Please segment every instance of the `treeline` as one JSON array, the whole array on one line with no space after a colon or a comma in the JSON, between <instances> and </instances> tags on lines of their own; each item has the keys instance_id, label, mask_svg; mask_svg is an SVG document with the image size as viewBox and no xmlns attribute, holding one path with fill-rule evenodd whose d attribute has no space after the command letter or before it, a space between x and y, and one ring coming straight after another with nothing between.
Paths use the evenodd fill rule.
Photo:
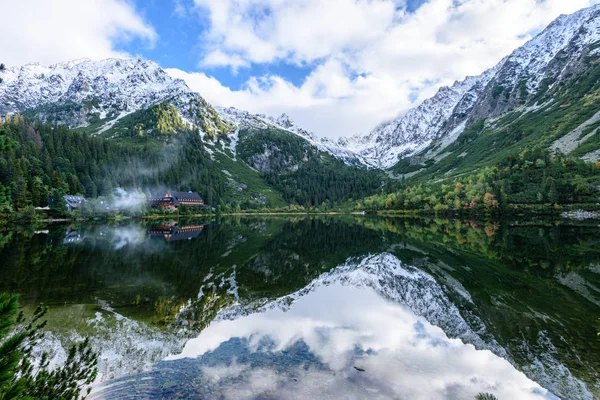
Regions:
<instances>
[{"instance_id":1,"label":"treeline","mask_svg":"<svg viewBox=\"0 0 600 400\"><path fill-rule=\"evenodd\" d=\"M0 152L0 213L24 209L28 207L47 206L50 199L60 198L63 194L82 195L88 198L111 195L115 188L160 188L171 185L181 190L196 190L210 205L222 203L226 188L226 181L206 150L199 135L185 134L174 136L161 140L144 139L139 142L108 140L70 130L63 125L31 124L20 116L8 117L0 126L0 139L12 145Z\"/></svg>"},{"instance_id":2,"label":"treeline","mask_svg":"<svg viewBox=\"0 0 600 400\"><path fill-rule=\"evenodd\" d=\"M587 163L577 158L561 154L552 155L547 149L538 148L525 151L519 154L507 157L495 166L485 167L474 173L439 182L411 184L402 184L394 190L389 190L387 194L372 196L358 203L357 210L399 210L414 211L418 210L439 212L452 211L502 211L518 209L520 205L535 205L558 208L562 205L577 204L597 204L600 200L600 162Z\"/></svg>"},{"instance_id":3,"label":"treeline","mask_svg":"<svg viewBox=\"0 0 600 400\"><path fill-rule=\"evenodd\" d=\"M163 113L158 112L156 124L162 127L147 132L135 121L139 129L119 138L106 138L104 134L97 136L64 126L30 122L21 116L7 116L4 122L0 122L0 146L5 147L0 153L0 214L21 211L33 212L33 208L49 206L56 215L65 211L62 197L66 194L83 196L89 199L111 196L116 188L142 188L149 197L155 191L167 188L197 191L207 204L225 212L274 206L267 197L261 202L244 200L232 185L229 177L222 172L225 166L211 156L197 130L186 130L171 121L160 124ZM246 189L252 193L274 187L287 204L326 210L349 199L359 199L374 193L381 185L382 173L349 166L329 155L317 151L300 138L287 134L283 136L258 134L243 141L238 148L246 161L263 152L262 148L267 144L275 148L270 160L272 168L255 177L260 181L248 181L243 175L240 181L251 186ZM253 171L245 166L239 170L245 173Z\"/></svg>"}]
</instances>

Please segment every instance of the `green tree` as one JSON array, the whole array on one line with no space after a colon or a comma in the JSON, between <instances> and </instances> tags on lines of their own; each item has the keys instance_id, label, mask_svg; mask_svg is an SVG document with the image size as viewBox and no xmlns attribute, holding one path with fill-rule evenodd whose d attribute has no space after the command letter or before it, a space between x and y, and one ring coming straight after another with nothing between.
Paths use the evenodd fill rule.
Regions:
<instances>
[{"instance_id":1,"label":"green tree","mask_svg":"<svg viewBox=\"0 0 600 400\"><path fill-rule=\"evenodd\" d=\"M16 147L17 143L17 142L7 137L7 130L5 129L0 128L0 152L2 152L10 150ZM1 80L0 78L0 82L1 84Z\"/></svg>"},{"instance_id":2,"label":"green tree","mask_svg":"<svg viewBox=\"0 0 600 400\"><path fill-rule=\"evenodd\" d=\"M31 183L31 193L33 204L36 206L46 206L48 202L48 193L47 188L44 184L41 178L36 176L33 179Z\"/></svg>"},{"instance_id":3,"label":"green tree","mask_svg":"<svg viewBox=\"0 0 600 400\"><path fill-rule=\"evenodd\" d=\"M67 210L63 197L66 193L60 189L52 189L49 193L49 207L51 211L54 215L60 216L66 214Z\"/></svg>"},{"instance_id":4,"label":"green tree","mask_svg":"<svg viewBox=\"0 0 600 400\"><path fill-rule=\"evenodd\" d=\"M11 200L11 196L10 189L0 184L0 213L3 213L12 211L13 207Z\"/></svg>"},{"instance_id":5,"label":"green tree","mask_svg":"<svg viewBox=\"0 0 600 400\"><path fill-rule=\"evenodd\" d=\"M545 180L546 181L545 185L547 189L547 196L548 202L553 203L555 203L554 204L559 202L559 196L558 192L554 178L550 177Z\"/></svg>"},{"instance_id":6,"label":"green tree","mask_svg":"<svg viewBox=\"0 0 600 400\"><path fill-rule=\"evenodd\" d=\"M87 339L83 342L73 346L70 350L66 363L61 367L50 370L48 355L44 354L39 362L35 364L32 354L34 347L42 337L46 321L41 321L47 311L47 307L39 306L30 319L26 320L22 312L18 313L18 296L0 293L0 357L0 399L4 400L13 399L78 399L83 388L93 382L97 373L97 355L93 352ZM87 395L92 390L88 386Z\"/></svg>"}]
</instances>

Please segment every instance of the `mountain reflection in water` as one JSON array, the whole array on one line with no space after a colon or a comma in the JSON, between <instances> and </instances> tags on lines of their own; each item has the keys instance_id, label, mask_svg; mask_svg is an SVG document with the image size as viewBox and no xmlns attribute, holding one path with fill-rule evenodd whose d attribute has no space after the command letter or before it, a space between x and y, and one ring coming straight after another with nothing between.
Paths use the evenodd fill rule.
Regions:
<instances>
[{"instance_id":1,"label":"mountain reflection in water","mask_svg":"<svg viewBox=\"0 0 600 400\"><path fill-rule=\"evenodd\" d=\"M81 336L89 336L100 356L98 380L92 396L116 394L123 382L150 397L178 397L178 392L191 393L258 393L283 395L300 383L298 367L305 371L304 382L313 377L314 391L347 390L359 397L420 397L472 398L474 391L497 393L500 399L556 395L568 399L593 399L600 394L600 343L596 335L600 313L600 227L592 222L546 221L525 224L513 221L482 222L436 219L392 219L339 216L335 217L220 218L214 221L174 221L143 223L54 225L42 230L33 227L0 232L0 291L19 292L26 312L40 302L50 305L48 333L39 347L59 363L67 345ZM269 371L272 378L261 380L264 393L251 388L253 375ZM226 373L227 379L216 379L206 368ZM201 357L163 361L178 355ZM398 341L384 341L386 330ZM145 389L131 383L135 378L145 383ZM430 384L428 372L440 377Z\"/></svg>"},{"instance_id":2,"label":"mountain reflection in water","mask_svg":"<svg viewBox=\"0 0 600 400\"><path fill-rule=\"evenodd\" d=\"M118 398L127 393L137 393L141 398L150 393L160 393L160 397L245 399L264 398L307 398L385 399L392 398L421 399L474 399L479 392L493 391L500 399L532 399L555 398L520 372L507 361L486 350L478 350L458 339L449 339L443 331L418 317L407 308L384 299L372 289L334 283L329 285L320 285L301 297L288 309L281 309L278 303L266 311L230 320L221 320L212 324L196 338L189 341L180 355L169 357L170 361L160 363L153 372L125 379L95 391L94 398ZM191 357L196 360L180 360L184 357Z\"/></svg>"}]
</instances>

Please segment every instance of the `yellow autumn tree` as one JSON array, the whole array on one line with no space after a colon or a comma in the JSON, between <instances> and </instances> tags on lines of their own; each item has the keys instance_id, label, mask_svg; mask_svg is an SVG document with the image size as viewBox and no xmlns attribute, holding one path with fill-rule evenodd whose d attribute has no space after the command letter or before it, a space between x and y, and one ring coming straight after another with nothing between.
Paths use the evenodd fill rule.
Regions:
<instances>
[{"instance_id":1,"label":"yellow autumn tree","mask_svg":"<svg viewBox=\"0 0 600 400\"><path fill-rule=\"evenodd\" d=\"M487 208L497 208L498 204L498 202L495 198L494 195L488 192L486 192L484 196L484 203Z\"/></svg>"}]
</instances>

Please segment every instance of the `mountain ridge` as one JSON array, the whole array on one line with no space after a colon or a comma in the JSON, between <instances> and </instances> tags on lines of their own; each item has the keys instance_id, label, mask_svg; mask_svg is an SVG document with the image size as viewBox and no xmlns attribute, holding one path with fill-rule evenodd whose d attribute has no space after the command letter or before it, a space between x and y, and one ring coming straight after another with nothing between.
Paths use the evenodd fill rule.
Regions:
<instances>
[{"instance_id":1,"label":"mountain ridge","mask_svg":"<svg viewBox=\"0 0 600 400\"><path fill-rule=\"evenodd\" d=\"M561 15L541 32L479 76L468 76L450 86L441 87L435 94L399 118L384 122L369 133L340 138L336 141L316 136L297 125L285 114L277 118L236 109L232 107L214 107L187 86L183 80L172 77L155 62L141 59L110 59L95 61L85 58L58 63L45 67L35 63L6 69L3 73L4 82L0 84L0 114L29 111L29 115L44 121L59 121L73 127L87 127L100 124L96 132L109 129L122 118L136 111L165 101L173 103L185 123L191 126L200 125L200 131L213 137L235 133L235 127L245 126L259 129L270 126L285 130L301 137L317 148L351 165L361 165L389 170L401 160L414 158L428 160L440 155L447 146L454 142L467 127L482 118L495 118L533 100L537 94L551 87L550 79L560 80L580 69L582 54L600 39L600 4L569 15ZM47 109L51 104L63 107ZM63 110L76 106L84 106L77 109ZM195 102L194 111L188 106Z\"/></svg>"},{"instance_id":2,"label":"mountain ridge","mask_svg":"<svg viewBox=\"0 0 600 400\"><path fill-rule=\"evenodd\" d=\"M401 158L408 158L418 155L426 159L434 158L448 145L454 142L467 126L482 118L497 117L534 98L544 88L544 79L557 73L564 79L569 70L560 70L559 66L566 67L562 61L576 61L581 59L580 54L585 52L585 46L592 46L600 40L600 4L569 15L562 15L549 25L539 34L504 58L495 66L476 77L470 77L456 82L450 87L443 87L433 96L401 117L382 124L366 135L358 135L339 141L340 145L353 150L382 169L392 168Z\"/></svg>"},{"instance_id":3,"label":"mountain ridge","mask_svg":"<svg viewBox=\"0 0 600 400\"><path fill-rule=\"evenodd\" d=\"M198 93L191 90L183 80L172 77L152 60L111 58L93 62L88 57L45 66L38 63L31 63L18 67L7 68L3 73L4 82L0 83L0 114L23 112L43 122L56 122L63 123L72 128L90 128L91 133L101 133L110 129L123 118L136 112L164 102L172 103L188 127L198 127L202 134L213 136L233 134L235 130L230 123L255 128L275 127L292 133L306 140L321 151L325 151L349 164L369 165L361 158L326 138L320 138L298 126L285 114L275 118L236 109L212 106Z\"/></svg>"},{"instance_id":4,"label":"mountain ridge","mask_svg":"<svg viewBox=\"0 0 600 400\"><path fill-rule=\"evenodd\" d=\"M286 204L319 207L334 204L361 207L361 199L405 189L405 179L411 185L437 185L466 175L473 176L490 168L513 185L504 187L495 183L469 191L468 202L449 201L447 189L440 187L445 196L418 195L412 203L399 195L384 202L394 207L418 207L426 197L428 207L458 209L466 204L480 205L486 195L501 199L502 208L512 203L535 204L545 201L572 203L585 200L593 204L598 183L593 171L581 159L600 165L600 125L596 115L600 107L600 5L559 18L533 39L481 75L468 77L442 89L401 118L382 124L368 135L333 141L319 137L297 125L286 113L276 118L232 108L214 107L180 80L172 77L155 62L139 59L75 60L44 67L34 63L2 70L0 89L0 114L22 112L25 118L8 125L11 139L23 145L17 153L2 155L7 170L0 188L12 198L5 201L7 207L19 210L27 205L44 206L49 191L57 189L93 197L109 195L111 188L123 185L158 185L166 183L137 174L157 167L169 185L185 185L224 206L233 204L251 207ZM527 177L503 168L517 161L525 169L533 165L552 165L557 175L550 180L544 175L526 188L517 184ZM127 155L137 154L139 169L116 174L114 167L129 160L113 160L111 152ZM576 175L561 167L565 163L554 156L558 149L580 166ZM12 167L25 154L29 163ZM49 123L43 127L31 123L36 120ZM30 200L35 186L39 186L34 201ZM74 148L84 144L86 155ZM74 128L75 137L63 129ZM363 203L368 208L380 201ZM41 157L49 159L39 168ZM53 176L60 165L60 178Z\"/></svg>"}]
</instances>

